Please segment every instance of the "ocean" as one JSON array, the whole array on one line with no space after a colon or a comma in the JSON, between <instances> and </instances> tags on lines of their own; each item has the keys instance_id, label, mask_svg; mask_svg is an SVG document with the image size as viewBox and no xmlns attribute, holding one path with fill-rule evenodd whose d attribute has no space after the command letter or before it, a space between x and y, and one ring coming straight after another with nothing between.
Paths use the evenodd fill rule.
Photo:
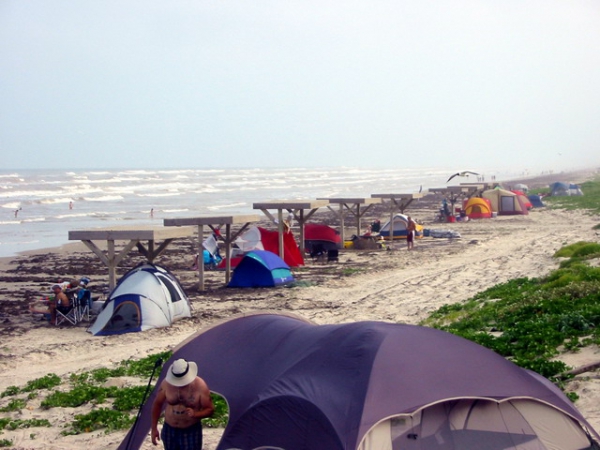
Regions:
<instances>
[{"instance_id":1,"label":"ocean","mask_svg":"<svg viewBox=\"0 0 600 450\"><path fill-rule=\"evenodd\" d=\"M262 213L252 208L253 203L272 200L315 199L319 197L368 197L377 193L409 193L436 187L444 187L448 178L457 169L431 168L381 169L350 167L324 168L183 169L179 170L29 170L0 171L0 257L14 256L20 252L59 246L68 243L68 232L74 230L135 225L162 225L163 219L207 215ZM480 172L488 182L493 175L499 181L524 176L520 173L493 169ZM450 184L477 181L475 176L468 178L455 178Z\"/></svg>"}]
</instances>

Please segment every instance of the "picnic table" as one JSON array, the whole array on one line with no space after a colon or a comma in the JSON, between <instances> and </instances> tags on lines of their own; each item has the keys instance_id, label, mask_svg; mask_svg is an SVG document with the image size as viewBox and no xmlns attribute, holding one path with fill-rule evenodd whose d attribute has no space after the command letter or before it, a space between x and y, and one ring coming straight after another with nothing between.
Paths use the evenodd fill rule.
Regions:
<instances>
[{"instance_id":1,"label":"picnic table","mask_svg":"<svg viewBox=\"0 0 600 450\"><path fill-rule=\"evenodd\" d=\"M109 275L109 287L111 291L116 285L116 267L135 245L149 263L153 263L156 258L162 253L174 239L188 237L193 234L194 229L190 227L182 228L151 227L145 228L132 228L125 227L112 229L93 229L69 231L68 240L80 240L108 267ZM106 253L97 245L95 241L106 241ZM125 245L121 249L117 249L116 241L126 241ZM163 242L157 245L158 240Z\"/></svg>"}]
</instances>

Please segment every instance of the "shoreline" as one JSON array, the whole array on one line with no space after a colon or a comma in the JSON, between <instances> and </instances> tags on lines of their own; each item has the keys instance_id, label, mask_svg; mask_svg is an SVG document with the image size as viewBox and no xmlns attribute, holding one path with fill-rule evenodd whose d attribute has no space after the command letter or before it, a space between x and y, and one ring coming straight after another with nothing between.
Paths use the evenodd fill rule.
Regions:
<instances>
[{"instance_id":1,"label":"shoreline","mask_svg":"<svg viewBox=\"0 0 600 450\"><path fill-rule=\"evenodd\" d=\"M526 175L507 180L493 181L493 183L504 184L531 184L530 189L539 188L557 181L557 177L564 175L568 177L571 183L579 184L599 174L600 174L600 167L591 169L582 169L557 173L553 173L533 175ZM88 250L80 241L68 241L63 244L55 246L42 246L38 248L15 253L14 255L4 256L0 256L0 269L3 266L5 261L12 258L23 257L29 257L41 253L66 253L80 251L81 248ZM434 201L441 200L442 196L435 194L429 194L419 200L424 203L433 203ZM259 222L260 226L268 226L272 223L265 217ZM328 214L324 209L316 212L314 217L322 217ZM106 227L99 226L91 229L101 229ZM121 225L120 227L129 228L125 226ZM426 189L433 189L432 186ZM148 227L147 224L142 227Z\"/></svg>"},{"instance_id":2,"label":"shoreline","mask_svg":"<svg viewBox=\"0 0 600 450\"><path fill-rule=\"evenodd\" d=\"M140 358L174 348L198 330L240 313L270 310L291 312L319 324L373 320L417 324L442 305L461 302L494 285L519 277L540 277L559 267L554 252L566 244L582 240L599 240L597 232L591 229L599 219L582 211L553 210L544 208L523 216L507 216L456 223L426 225L460 231L462 239L441 239L425 238L417 240L414 251L407 252L405 242L394 242L395 251L373 250L340 251L340 262L333 266L307 260L305 267L296 271L297 279L307 282L302 286L290 289L224 289L224 273L207 272L207 290L201 293L193 291L197 273L189 269L193 250L188 242L174 242L156 262L168 268L179 279L193 306L192 318L176 322L171 327L117 336L95 337L85 331L86 325L53 327L33 318L22 306L59 277L92 275L91 290L95 295L107 281L108 273L97 257L80 242L73 242L49 251L34 251L3 262L0 290L3 294L0 329L4 342L0 360L0 393L11 385L21 386L29 381L53 372L65 380L72 373L114 366L123 360ZM116 448L126 431L105 435L102 430L75 436L60 436L61 427L4 431L3 439L12 439L17 449L77 449L85 447L89 450ZM600 430L600 377L588 374L576 378L568 386L581 397L576 406L596 430ZM19 418L46 418L52 423L68 421L76 414L87 413L92 407L41 409L36 398L20 413ZM581 352L562 355L569 365L580 366L600 359L600 348L590 347ZM433 216L434 201L410 208L411 214L426 221ZM205 450L214 450L220 437L220 430L205 429ZM124 260L123 267L131 267L144 258L132 253ZM116 381L126 386L137 381L125 379ZM148 450L155 447L147 440L141 448ZM328 220L334 215L325 213L319 219Z\"/></svg>"}]
</instances>

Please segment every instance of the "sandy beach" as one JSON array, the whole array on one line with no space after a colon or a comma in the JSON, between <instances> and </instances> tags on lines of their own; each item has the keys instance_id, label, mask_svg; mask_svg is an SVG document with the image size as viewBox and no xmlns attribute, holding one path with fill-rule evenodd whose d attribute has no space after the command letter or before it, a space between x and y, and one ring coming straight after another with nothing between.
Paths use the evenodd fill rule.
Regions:
<instances>
[{"instance_id":1,"label":"sandy beach","mask_svg":"<svg viewBox=\"0 0 600 450\"><path fill-rule=\"evenodd\" d=\"M28 312L27 305L48 292L58 278L90 276L93 295L101 295L108 287L108 272L93 254L80 244L70 244L63 247L0 260L0 330L3 339L0 362L0 393L10 386L22 386L29 381L53 372L65 380L72 373L113 366L124 359L137 358L171 349L202 327L239 313L263 310L290 311L320 324L372 320L417 324L442 305L464 301L484 289L514 278L543 276L557 267L560 262L551 255L562 246L579 241L600 241L599 233L591 228L599 222L598 217L583 212L554 209L538 209L525 216L509 216L447 224L432 223L438 202L422 202L410 207L410 214L428 228L457 230L461 235L460 239L423 238L417 241L414 251L407 251L405 242L395 242L392 250L342 250L338 264L325 264L307 259L305 267L295 271L296 278L306 283L291 289L225 289L223 272L209 272L206 292L195 291L196 275L190 268L195 244L187 239L172 245L157 263L168 268L179 278L193 305L193 317L176 323L168 328L108 337L94 337L85 331L87 325L52 327ZM126 432L107 434L101 431L74 436L61 436L61 426L78 414L88 412L92 407L40 409L38 399L31 399L20 413L3 413L1 417L44 418L56 425L50 428L5 430L0 438L12 440L15 449L99 449L116 448ZM581 396L576 405L596 430L600 430L600 377L596 370L577 377L567 386ZM560 359L574 367L600 361L600 348L588 348L578 353L563 354ZM220 436L220 430L205 430L205 450L215 449ZM133 252L122 265L132 267L142 258ZM387 213L377 210L372 213L385 221ZM124 379L116 381L124 385L135 381ZM143 448L154 448L148 438ZM332 220L326 213L320 216L323 220ZM0 399L0 406L4 406L8 399Z\"/></svg>"}]
</instances>

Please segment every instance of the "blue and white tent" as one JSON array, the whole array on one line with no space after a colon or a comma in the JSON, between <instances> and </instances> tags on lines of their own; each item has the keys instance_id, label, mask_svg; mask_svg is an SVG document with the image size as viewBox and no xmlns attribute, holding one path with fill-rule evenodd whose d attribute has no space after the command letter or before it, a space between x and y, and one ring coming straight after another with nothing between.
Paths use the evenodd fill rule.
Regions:
<instances>
[{"instance_id":1,"label":"blue and white tent","mask_svg":"<svg viewBox=\"0 0 600 450\"><path fill-rule=\"evenodd\" d=\"M138 266L124 275L110 295L103 309L92 326L87 330L94 335L108 335L142 331L149 329L170 326L174 321L191 316L191 309L189 301L177 279L165 268L146 263Z\"/></svg>"}]
</instances>

